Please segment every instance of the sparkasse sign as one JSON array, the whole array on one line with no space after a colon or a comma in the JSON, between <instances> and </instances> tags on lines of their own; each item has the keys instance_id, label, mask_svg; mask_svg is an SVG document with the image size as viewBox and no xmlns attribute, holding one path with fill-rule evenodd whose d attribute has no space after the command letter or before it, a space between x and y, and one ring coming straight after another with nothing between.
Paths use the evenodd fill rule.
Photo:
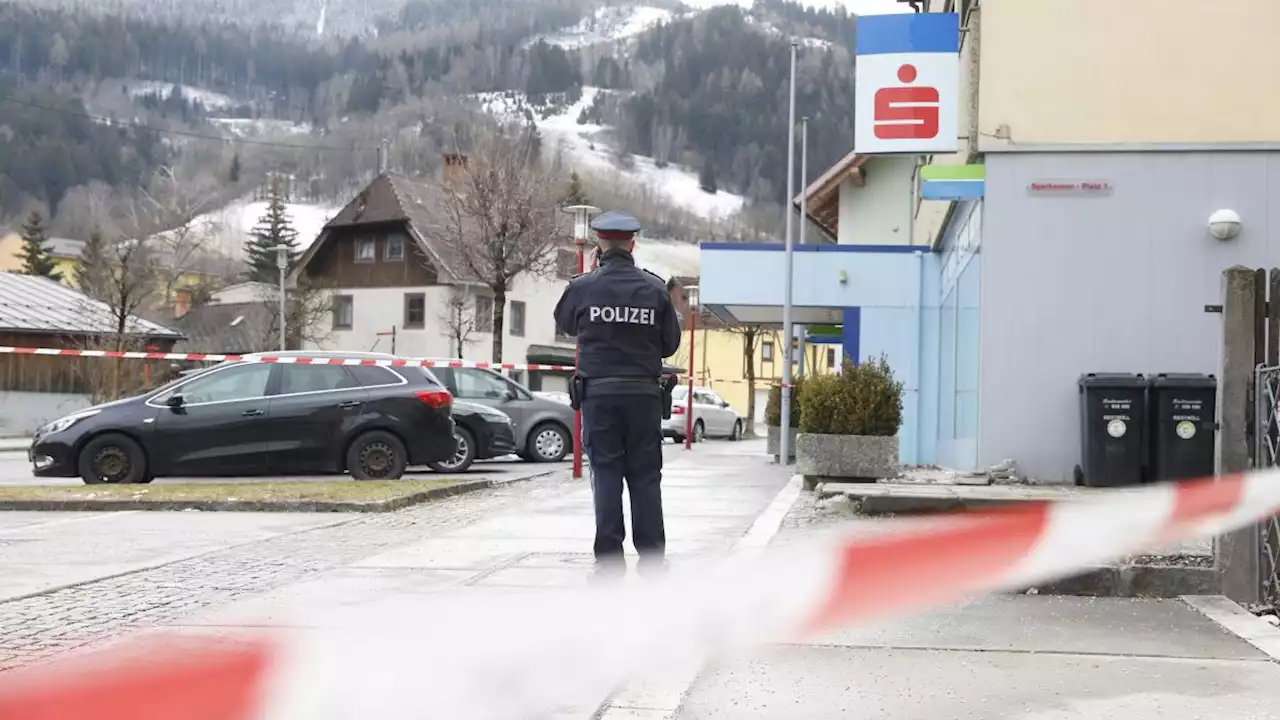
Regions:
<instances>
[{"instance_id":1,"label":"sparkasse sign","mask_svg":"<svg viewBox=\"0 0 1280 720\"><path fill-rule=\"evenodd\" d=\"M1044 196L1101 196L1111 194L1113 188L1111 182L1104 180L1037 180L1028 183L1027 187L1029 194Z\"/></svg>"},{"instance_id":2,"label":"sparkasse sign","mask_svg":"<svg viewBox=\"0 0 1280 720\"><path fill-rule=\"evenodd\" d=\"M959 16L955 13L886 14L857 16L855 90L854 149L858 154L929 153L951 154L959 148Z\"/></svg>"}]
</instances>

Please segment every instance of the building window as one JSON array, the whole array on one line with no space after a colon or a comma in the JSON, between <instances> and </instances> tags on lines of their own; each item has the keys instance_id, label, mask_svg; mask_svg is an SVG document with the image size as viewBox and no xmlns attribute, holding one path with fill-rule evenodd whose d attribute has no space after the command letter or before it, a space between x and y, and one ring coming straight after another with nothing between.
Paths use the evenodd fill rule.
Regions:
<instances>
[{"instance_id":1,"label":"building window","mask_svg":"<svg viewBox=\"0 0 1280 720\"><path fill-rule=\"evenodd\" d=\"M388 262L402 262L405 257L405 240L403 236L399 235L393 235L386 238L384 260Z\"/></svg>"},{"instance_id":2,"label":"building window","mask_svg":"<svg viewBox=\"0 0 1280 720\"><path fill-rule=\"evenodd\" d=\"M348 330L353 328L353 300L352 296L346 295L335 295L332 299L333 323L334 330Z\"/></svg>"},{"instance_id":3,"label":"building window","mask_svg":"<svg viewBox=\"0 0 1280 720\"><path fill-rule=\"evenodd\" d=\"M425 295L422 293L407 293L405 297L403 327L407 329L420 329L424 327L425 319Z\"/></svg>"},{"instance_id":4,"label":"building window","mask_svg":"<svg viewBox=\"0 0 1280 720\"><path fill-rule=\"evenodd\" d=\"M569 279L575 277L578 273L577 252L566 248L558 249L557 260L557 274L560 279Z\"/></svg>"},{"instance_id":5,"label":"building window","mask_svg":"<svg viewBox=\"0 0 1280 720\"><path fill-rule=\"evenodd\" d=\"M475 300L476 324L476 332L493 332L494 303L492 298L485 296L477 296Z\"/></svg>"},{"instance_id":6,"label":"building window","mask_svg":"<svg viewBox=\"0 0 1280 720\"><path fill-rule=\"evenodd\" d=\"M376 259L376 241L372 238L358 238L355 243L355 263L373 263Z\"/></svg>"},{"instance_id":7,"label":"building window","mask_svg":"<svg viewBox=\"0 0 1280 720\"><path fill-rule=\"evenodd\" d=\"M774 346L772 341L764 341L761 345L761 355L762 361L769 362L773 361L774 357Z\"/></svg>"},{"instance_id":8,"label":"building window","mask_svg":"<svg viewBox=\"0 0 1280 720\"><path fill-rule=\"evenodd\" d=\"M834 348L827 348L827 364L828 368L836 368L836 352Z\"/></svg>"},{"instance_id":9,"label":"building window","mask_svg":"<svg viewBox=\"0 0 1280 720\"><path fill-rule=\"evenodd\" d=\"M525 336L526 309L525 302L512 300L510 304L510 316L509 320L510 336Z\"/></svg>"}]
</instances>

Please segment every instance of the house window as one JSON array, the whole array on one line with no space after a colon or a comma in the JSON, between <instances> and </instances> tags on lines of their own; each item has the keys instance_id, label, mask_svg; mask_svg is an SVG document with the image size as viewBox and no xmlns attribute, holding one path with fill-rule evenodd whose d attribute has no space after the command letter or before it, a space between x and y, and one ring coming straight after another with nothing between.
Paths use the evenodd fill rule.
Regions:
<instances>
[{"instance_id":1,"label":"house window","mask_svg":"<svg viewBox=\"0 0 1280 720\"><path fill-rule=\"evenodd\" d=\"M353 300L352 296L346 295L336 295L332 297L333 329L338 330L348 330L353 328Z\"/></svg>"},{"instance_id":2,"label":"house window","mask_svg":"<svg viewBox=\"0 0 1280 720\"><path fill-rule=\"evenodd\" d=\"M836 352L834 348L827 348L827 364L828 368L835 368L836 364Z\"/></svg>"},{"instance_id":3,"label":"house window","mask_svg":"<svg viewBox=\"0 0 1280 720\"><path fill-rule=\"evenodd\" d=\"M405 297L403 327L407 329L420 329L424 327L425 319L425 295L422 293L406 293Z\"/></svg>"},{"instance_id":4,"label":"house window","mask_svg":"<svg viewBox=\"0 0 1280 720\"><path fill-rule=\"evenodd\" d=\"M372 238L357 238L355 245L355 263L373 263L376 259L376 241Z\"/></svg>"},{"instance_id":5,"label":"house window","mask_svg":"<svg viewBox=\"0 0 1280 720\"><path fill-rule=\"evenodd\" d=\"M774 346L772 341L764 341L761 345L761 353L762 361L771 362L774 358Z\"/></svg>"},{"instance_id":6,"label":"house window","mask_svg":"<svg viewBox=\"0 0 1280 720\"><path fill-rule=\"evenodd\" d=\"M403 236L399 235L393 235L386 238L384 260L388 262L402 262L405 257L405 240Z\"/></svg>"},{"instance_id":7,"label":"house window","mask_svg":"<svg viewBox=\"0 0 1280 720\"><path fill-rule=\"evenodd\" d=\"M574 277L578 274L577 251L563 248L558 250L557 259L557 276L561 279L570 279Z\"/></svg>"},{"instance_id":8,"label":"house window","mask_svg":"<svg viewBox=\"0 0 1280 720\"><path fill-rule=\"evenodd\" d=\"M492 298L485 296L477 296L475 300L476 324L476 332L493 332L494 303Z\"/></svg>"},{"instance_id":9,"label":"house window","mask_svg":"<svg viewBox=\"0 0 1280 720\"><path fill-rule=\"evenodd\" d=\"M511 336L525 336L526 306L525 302L512 300L510 304L510 310L509 327Z\"/></svg>"}]
</instances>

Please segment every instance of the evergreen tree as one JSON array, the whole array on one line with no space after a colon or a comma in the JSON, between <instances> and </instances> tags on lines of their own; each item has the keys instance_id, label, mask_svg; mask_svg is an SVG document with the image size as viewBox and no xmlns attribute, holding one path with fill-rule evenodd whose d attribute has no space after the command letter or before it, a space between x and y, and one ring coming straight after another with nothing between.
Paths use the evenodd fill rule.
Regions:
<instances>
[{"instance_id":1,"label":"evergreen tree","mask_svg":"<svg viewBox=\"0 0 1280 720\"><path fill-rule=\"evenodd\" d=\"M42 276L57 281L61 281L61 276L45 245L49 241L42 214L37 210L33 210L20 230L23 244L20 254L22 264L20 272L27 275Z\"/></svg>"},{"instance_id":2,"label":"evergreen tree","mask_svg":"<svg viewBox=\"0 0 1280 720\"><path fill-rule=\"evenodd\" d=\"M717 192L717 186L714 162L709 156L704 161L702 169L699 175L699 183L700 189L707 193L714 194Z\"/></svg>"},{"instance_id":3,"label":"evergreen tree","mask_svg":"<svg viewBox=\"0 0 1280 720\"><path fill-rule=\"evenodd\" d=\"M229 175L229 181L234 184L240 183L242 169L240 157L237 152L233 157L230 168Z\"/></svg>"},{"instance_id":4,"label":"evergreen tree","mask_svg":"<svg viewBox=\"0 0 1280 720\"><path fill-rule=\"evenodd\" d=\"M566 190L561 202L562 206L585 205L590 205L590 200L583 186L581 178L576 171L571 171Z\"/></svg>"},{"instance_id":5,"label":"evergreen tree","mask_svg":"<svg viewBox=\"0 0 1280 720\"><path fill-rule=\"evenodd\" d=\"M80 260L74 271L74 280L76 287L91 298L104 301L111 271L108 269L105 241L100 230L95 228L90 234L83 249Z\"/></svg>"},{"instance_id":6,"label":"evergreen tree","mask_svg":"<svg viewBox=\"0 0 1280 720\"><path fill-rule=\"evenodd\" d=\"M287 269L291 271L300 254L297 239L297 232L292 226L283 197L283 193L279 179L273 179L269 188L267 209L251 232L251 238L246 241L245 249L249 267L249 280L274 284L278 281L277 246L282 245L289 247Z\"/></svg>"}]
</instances>

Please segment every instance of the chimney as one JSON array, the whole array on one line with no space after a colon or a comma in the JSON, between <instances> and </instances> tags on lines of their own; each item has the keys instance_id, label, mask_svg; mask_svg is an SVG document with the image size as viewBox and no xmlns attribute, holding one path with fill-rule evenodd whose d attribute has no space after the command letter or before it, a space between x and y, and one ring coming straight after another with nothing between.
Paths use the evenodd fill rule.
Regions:
<instances>
[{"instance_id":1,"label":"chimney","mask_svg":"<svg viewBox=\"0 0 1280 720\"><path fill-rule=\"evenodd\" d=\"M190 311L193 299L193 292L184 288L175 292L173 315L175 319L181 318Z\"/></svg>"},{"instance_id":2,"label":"chimney","mask_svg":"<svg viewBox=\"0 0 1280 720\"><path fill-rule=\"evenodd\" d=\"M462 154L452 153L446 153L444 156L445 166L443 172L443 178L444 182L452 184L460 181L467 166L467 156Z\"/></svg>"}]
</instances>

